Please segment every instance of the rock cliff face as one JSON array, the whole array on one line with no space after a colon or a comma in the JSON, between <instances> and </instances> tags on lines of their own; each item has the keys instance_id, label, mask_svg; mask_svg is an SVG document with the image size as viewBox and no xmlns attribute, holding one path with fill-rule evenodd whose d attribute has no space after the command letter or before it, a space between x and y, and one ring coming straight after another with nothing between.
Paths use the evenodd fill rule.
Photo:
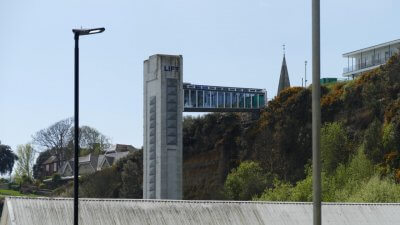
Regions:
<instances>
[{"instance_id":1,"label":"rock cliff face","mask_svg":"<svg viewBox=\"0 0 400 225\"><path fill-rule=\"evenodd\" d=\"M236 113L216 113L212 114L208 114L202 117L195 118L189 117L185 117L183 130L184 136L183 152L184 158L183 166L184 196L185 199L223 199L222 188L227 175L231 169L235 168L245 157L242 153L241 149L241 135L251 124L257 122L251 120L249 115Z\"/></svg>"}]
</instances>

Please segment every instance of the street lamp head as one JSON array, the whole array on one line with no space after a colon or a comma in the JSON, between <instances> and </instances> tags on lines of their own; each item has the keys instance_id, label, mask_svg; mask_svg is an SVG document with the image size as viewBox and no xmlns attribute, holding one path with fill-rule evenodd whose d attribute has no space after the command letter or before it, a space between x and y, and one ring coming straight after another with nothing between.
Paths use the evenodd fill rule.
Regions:
<instances>
[{"instance_id":1,"label":"street lamp head","mask_svg":"<svg viewBox=\"0 0 400 225\"><path fill-rule=\"evenodd\" d=\"M89 35L94 34L101 33L105 31L105 28L101 27L103 28L84 29L73 29L72 32L76 35L74 36Z\"/></svg>"}]
</instances>

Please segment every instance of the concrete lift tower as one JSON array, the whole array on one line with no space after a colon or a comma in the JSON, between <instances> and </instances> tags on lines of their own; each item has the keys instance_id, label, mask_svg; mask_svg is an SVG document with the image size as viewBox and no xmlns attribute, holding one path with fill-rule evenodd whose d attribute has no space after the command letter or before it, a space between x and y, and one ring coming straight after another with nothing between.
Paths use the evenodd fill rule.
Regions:
<instances>
[{"instance_id":1,"label":"concrete lift tower","mask_svg":"<svg viewBox=\"0 0 400 225\"><path fill-rule=\"evenodd\" d=\"M143 164L143 199L182 199L182 126L183 112L257 112L267 104L267 92L263 89L245 88L198 85L187 83L183 83L183 61L182 56L166 55L152 55L149 59L144 61L144 111L143 115L144 119Z\"/></svg>"}]
</instances>

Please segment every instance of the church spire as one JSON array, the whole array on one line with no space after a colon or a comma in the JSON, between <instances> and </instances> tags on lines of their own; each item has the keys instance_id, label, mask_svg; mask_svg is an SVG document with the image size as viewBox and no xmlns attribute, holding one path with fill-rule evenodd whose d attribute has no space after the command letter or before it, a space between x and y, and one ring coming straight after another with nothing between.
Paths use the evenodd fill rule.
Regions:
<instances>
[{"instance_id":1,"label":"church spire","mask_svg":"<svg viewBox=\"0 0 400 225\"><path fill-rule=\"evenodd\" d=\"M285 45L283 45L283 59L280 76L279 82L277 96L283 90L289 87L290 87L290 83L288 71L286 62L285 53Z\"/></svg>"}]
</instances>

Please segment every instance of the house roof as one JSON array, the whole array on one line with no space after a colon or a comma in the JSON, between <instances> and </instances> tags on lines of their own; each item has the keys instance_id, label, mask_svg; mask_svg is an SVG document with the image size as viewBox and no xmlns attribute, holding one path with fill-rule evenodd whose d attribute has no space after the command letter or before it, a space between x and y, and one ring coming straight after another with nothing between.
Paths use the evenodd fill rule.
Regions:
<instances>
[{"instance_id":1,"label":"house roof","mask_svg":"<svg viewBox=\"0 0 400 225\"><path fill-rule=\"evenodd\" d=\"M111 225L109 224L132 225L209 225L213 224L217 225L293 225L307 225L312 224L312 214L313 208L312 203L262 202L238 202L216 201L185 201L163 200L138 200L116 199L80 199L80 224ZM6 197L0 225L23 225L27 224L36 225L66 225L72 224L73 216L73 199L59 198L38 198ZM340 203L322 203L322 224L327 225L379 225L400 224L400 204L362 204Z\"/></svg>"},{"instance_id":2,"label":"house roof","mask_svg":"<svg viewBox=\"0 0 400 225\"><path fill-rule=\"evenodd\" d=\"M57 157L55 156L50 156L46 161L41 164L49 164L57 161Z\"/></svg>"},{"instance_id":3,"label":"house roof","mask_svg":"<svg viewBox=\"0 0 400 225\"><path fill-rule=\"evenodd\" d=\"M137 151L139 149L137 149L131 145L119 144L115 144L117 145L113 145L108 149L107 149L105 154L119 152L133 151Z\"/></svg>"},{"instance_id":4,"label":"house roof","mask_svg":"<svg viewBox=\"0 0 400 225\"><path fill-rule=\"evenodd\" d=\"M60 173L61 175L65 173L65 171L67 168L68 166L71 170L72 172L73 170L73 168L72 161L68 161L64 163L61 168Z\"/></svg>"},{"instance_id":5,"label":"house roof","mask_svg":"<svg viewBox=\"0 0 400 225\"><path fill-rule=\"evenodd\" d=\"M93 168L96 172L97 171L101 170L102 164L103 166L104 161L107 161L109 165L112 165L122 158L126 156L130 153L130 151L127 151L123 152L114 152L102 155L96 155L90 154L85 156L79 157L79 165L86 165L90 164ZM74 160L72 157L72 159L63 164L61 168L61 172L62 176L67 168L68 167L70 167L73 172L74 170Z\"/></svg>"}]
</instances>

